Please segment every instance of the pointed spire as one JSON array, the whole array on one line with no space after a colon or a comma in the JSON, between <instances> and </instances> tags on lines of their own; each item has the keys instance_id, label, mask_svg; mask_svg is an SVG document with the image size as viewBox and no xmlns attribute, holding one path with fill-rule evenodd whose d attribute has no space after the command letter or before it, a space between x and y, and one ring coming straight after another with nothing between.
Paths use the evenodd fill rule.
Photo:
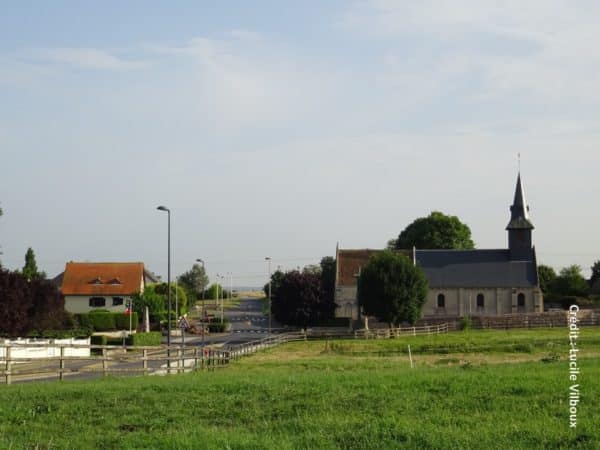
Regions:
<instances>
[{"instance_id":1,"label":"pointed spire","mask_svg":"<svg viewBox=\"0 0 600 450\"><path fill-rule=\"evenodd\" d=\"M529 213L528 215L529 208L526 202L523 188L519 171L514 197L513 204L510 208L511 212L511 218L509 223L506 228L507 230L516 229L535 229L529 218Z\"/></svg>"}]
</instances>

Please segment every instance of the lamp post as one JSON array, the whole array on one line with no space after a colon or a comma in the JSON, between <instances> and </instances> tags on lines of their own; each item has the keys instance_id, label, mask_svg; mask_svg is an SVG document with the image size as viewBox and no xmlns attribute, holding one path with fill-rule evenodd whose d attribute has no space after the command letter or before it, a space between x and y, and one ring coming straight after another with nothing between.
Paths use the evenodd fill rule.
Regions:
<instances>
[{"instance_id":1,"label":"lamp post","mask_svg":"<svg viewBox=\"0 0 600 450\"><path fill-rule=\"evenodd\" d=\"M201 311L202 334L202 347L204 347L205 326L204 321L204 303L205 289L203 285L202 290ZM203 260L197 257L196 261L201 263L202 265L203 272L205 275L205 264Z\"/></svg>"},{"instance_id":2,"label":"lamp post","mask_svg":"<svg viewBox=\"0 0 600 450\"><path fill-rule=\"evenodd\" d=\"M164 206L158 206L156 210L167 212L168 218L168 253L167 284L168 306L168 321L167 350L167 363L168 369L170 369L171 363L170 355L171 333L171 291L170 287L171 269L170 258L171 252L170 229L170 209ZM170 370L167 372L170 373Z\"/></svg>"},{"instance_id":3,"label":"lamp post","mask_svg":"<svg viewBox=\"0 0 600 450\"><path fill-rule=\"evenodd\" d=\"M268 267L268 274L269 278L268 287L268 335L270 338L271 334L271 257L266 257L265 260L267 261Z\"/></svg>"}]
</instances>

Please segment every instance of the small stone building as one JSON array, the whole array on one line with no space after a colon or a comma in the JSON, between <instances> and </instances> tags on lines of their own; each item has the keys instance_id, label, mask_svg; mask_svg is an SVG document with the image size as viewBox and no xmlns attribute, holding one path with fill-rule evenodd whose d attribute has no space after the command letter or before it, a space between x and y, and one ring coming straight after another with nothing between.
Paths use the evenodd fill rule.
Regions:
<instances>
[{"instance_id":1,"label":"small stone building","mask_svg":"<svg viewBox=\"0 0 600 450\"><path fill-rule=\"evenodd\" d=\"M532 231L534 227L530 220L521 179L519 173L509 223L506 228L508 235L508 249L456 250L426 250L414 249L401 251L423 270L428 280L429 290L423 312L425 318L475 316L487 316L526 312L543 312L543 296L539 287L535 249L532 245ZM370 257L383 250L363 249L338 249L336 251L336 317L347 317L357 321L361 319L357 298L357 281L362 267L366 265Z\"/></svg>"}]
</instances>

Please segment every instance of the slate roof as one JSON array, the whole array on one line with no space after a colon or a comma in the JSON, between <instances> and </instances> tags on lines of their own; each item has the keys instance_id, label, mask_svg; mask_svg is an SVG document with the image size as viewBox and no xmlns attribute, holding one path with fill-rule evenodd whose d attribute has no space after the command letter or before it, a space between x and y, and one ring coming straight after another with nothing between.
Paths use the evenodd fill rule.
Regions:
<instances>
[{"instance_id":1,"label":"slate roof","mask_svg":"<svg viewBox=\"0 0 600 450\"><path fill-rule=\"evenodd\" d=\"M533 287L537 285L537 272L535 258L535 250L531 248L531 254L527 261L511 261L509 249L494 249L490 250L416 250L416 262L423 270L428 280L430 288L516 288ZM356 286L356 275L360 267L364 267L371 256L382 251L370 249L346 250L339 249L338 254L338 271L337 286ZM412 251L407 250L402 252L412 257Z\"/></svg>"},{"instance_id":2,"label":"slate roof","mask_svg":"<svg viewBox=\"0 0 600 450\"><path fill-rule=\"evenodd\" d=\"M140 292L143 279L144 279L144 264L140 262L128 263L92 263L68 262L65 267L65 271L62 278L61 289L63 295L129 295Z\"/></svg>"},{"instance_id":3,"label":"slate roof","mask_svg":"<svg viewBox=\"0 0 600 450\"><path fill-rule=\"evenodd\" d=\"M526 229L535 229L529 217L529 208L525 199L524 191L519 173L516 186L513 204L510 208L511 212L511 218L509 223L506 228L507 230Z\"/></svg>"},{"instance_id":4,"label":"slate roof","mask_svg":"<svg viewBox=\"0 0 600 450\"><path fill-rule=\"evenodd\" d=\"M416 256L417 264L422 268L428 279L430 288L455 287L473 287L504 288L533 287L537 285L537 273L535 260L534 249L531 250L531 254L527 261L510 261L510 251L506 249L494 249L492 250L416 250Z\"/></svg>"}]
</instances>

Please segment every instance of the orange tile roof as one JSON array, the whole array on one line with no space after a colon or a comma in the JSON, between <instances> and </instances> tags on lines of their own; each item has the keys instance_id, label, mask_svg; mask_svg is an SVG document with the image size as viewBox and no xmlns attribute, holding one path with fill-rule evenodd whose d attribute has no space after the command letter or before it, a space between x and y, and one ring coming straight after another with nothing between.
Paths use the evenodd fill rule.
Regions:
<instances>
[{"instance_id":1,"label":"orange tile roof","mask_svg":"<svg viewBox=\"0 0 600 450\"><path fill-rule=\"evenodd\" d=\"M337 255L337 286L356 286L357 282L357 276L361 267L364 267L368 262L371 257L383 251L384 250L372 249L357 249L343 250L339 249ZM412 258L412 251L404 250L397 251L406 254Z\"/></svg>"},{"instance_id":2,"label":"orange tile roof","mask_svg":"<svg viewBox=\"0 0 600 450\"><path fill-rule=\"evenodd\" d=\"M64 295L128 295L140 292L141 287L144 275L144 266L142 262L128 263L88 263L70 262L66 264L61 290Z\"/></svg>"}]
</instances>

